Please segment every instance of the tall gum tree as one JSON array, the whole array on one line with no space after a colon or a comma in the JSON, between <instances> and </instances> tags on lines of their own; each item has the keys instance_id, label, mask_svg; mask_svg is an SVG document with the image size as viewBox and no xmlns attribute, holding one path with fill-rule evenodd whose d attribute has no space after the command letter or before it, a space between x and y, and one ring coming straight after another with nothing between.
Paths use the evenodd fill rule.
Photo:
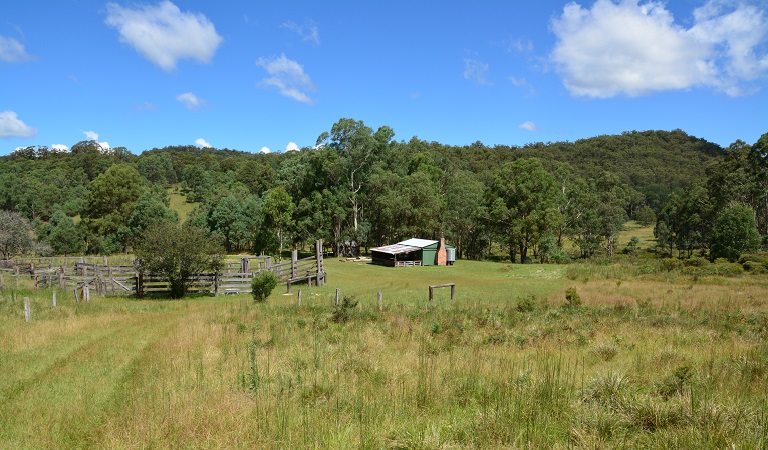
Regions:
<instances>
[{"instance_id":1,"label":"tall gum tree","mask_svg":"<svg viewBox=\"0 0 768 450\"><path fill-rule=\"evenodd\" d=\"M342 118L332 126L330 132L323 132L316 141L316 145L331 148L340 155L339 168L339 174L343 176L352 212L353 239L358 240L359 215L361 208L361 191L369 176L375 163L379 160L394 136L394 132L389 126L382 126L375 132L362 121L357 121L350 118Z\"/></svg>"}]
</instances>

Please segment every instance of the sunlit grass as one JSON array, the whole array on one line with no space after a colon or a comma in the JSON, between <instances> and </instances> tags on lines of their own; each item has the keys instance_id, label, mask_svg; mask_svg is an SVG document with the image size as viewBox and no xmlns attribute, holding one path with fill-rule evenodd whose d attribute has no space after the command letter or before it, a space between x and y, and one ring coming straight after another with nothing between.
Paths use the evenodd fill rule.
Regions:
<instances>
[{"instance_id":1,"label":"sunlit grass","mask_svg":"<svg viewBox=\"0 0 768 450\"><path fill-rule=\"evenodd\" d=\"M290 296L279 286L265 304L254 304L248 295L156 301L94 297L90 304L75 303L72 293L59 292L59 307L51 308L51 292L22 287L0 293L0 448L617 448L760 448L766 444L768 394L764 389L768 376L768 292L765 278L751 277L692 280L685 276L650 279L635 276L621 265L611 273L620 277L568 278L568 267L459 261L455 267L390 268L327 259L328 283L321 287L294 286ZM345 324L331 321L336 288L359 301ZM456 282L456 299L450 300L450 289L439 289L432 305L428 301L428 285ZM32 321L25 324L20 303L23 296L32 297ZM565 291L573 288L582 306L566 306ZM383 294L383 311L378 310L376 292ZM297 290L302 289L302 306L297 307Z\"/></svg>"}]
</instances>

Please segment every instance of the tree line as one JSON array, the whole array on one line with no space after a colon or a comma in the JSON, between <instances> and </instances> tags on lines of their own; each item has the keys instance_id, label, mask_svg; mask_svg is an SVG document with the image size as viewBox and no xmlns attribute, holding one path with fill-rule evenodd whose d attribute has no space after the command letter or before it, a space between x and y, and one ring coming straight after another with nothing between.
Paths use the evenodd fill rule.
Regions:
<instances>
[{"instance_id":1,"label":"tree line","mask_svg":"<svg viewBox=\"0 0 768 450\"><path fill-rule=\"evenodd\" d=\"M0 158L0 242L3 259L25 250L45 254L107 254L132 250L153 225L181 222L178 215L170 206L170 193L175 189L196 206L184 222L205 232L228 251L274 254L322 239L336 251L355 245L367 248L415 237L438 239L441 235L456 245L459 258L479 259L502 253L513 262L555 262L617 253L616 237L630 218L655 227L660 254L683 256L701 255L732 258L735 253L760 249L768 232L768 133L751 145L738 140L726 149L678 130L631 132L567 142L490 147L478 142L465 146L450 146L418 139L395 141L395 131L386 125L373 129L359 120L343 118L319 135L315 146L279 154L253 154L235 150L177 146L148 150L137 155L122 147L106 151L93 141L78 142L68 152L30 146ZM10 230L26 229L11 245ZM739 242L724 242L742 234Z\"/></svg>"}]
</instances>

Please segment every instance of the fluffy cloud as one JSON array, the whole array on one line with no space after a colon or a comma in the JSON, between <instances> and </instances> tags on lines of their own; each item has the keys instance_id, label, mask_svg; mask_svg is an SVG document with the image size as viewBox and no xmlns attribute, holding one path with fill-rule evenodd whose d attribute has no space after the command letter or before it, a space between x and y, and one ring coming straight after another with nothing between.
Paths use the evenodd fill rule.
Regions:
<instances>
[{"instance_id":1,"label":"fluffy cloud","mask_svg":"<svg viewBox=\"0 0 768 450\"><path fill-rule=\"evenodd\" d=\"M12 63L24 61L30 59L29 55L27 54L23 45L16 39L0 36L0 61L8 63Z\"/></svg>"},{"instance_id":2,"label":"fluffy cloud","mask_svg":"<svg viewBox=\"0 0 768 450\"><path fill-rule=\"evenodd\" d=\"M204 139L203 138L199 138L195 140L195 144L200 147L206 148L210 148L212 147L211 144Z\"/></svg>"},{"instance_id":3,"label":"fluffy cloud","mask_svg":"<svg viewBox=\"0 0 768 450\"><path fill-rule=\"evenodd\" d=\"M638 96L660 91L686 89L698 86L713 87L733 95L741 94L740 83L762 77L768 70L768 56L756 54L756 50L765 40L768 29L766 13L753 6L721 0L711 0L704 6L694 11L694 25L688 29L676 24L672 15L661 2L650 2L597 0L589 10L574 2L565 5L562 15L551 22L551 28L558 40L551 54L566 87L573 95L604 98L620 94Z\"/></svg>"},{"instance_id":4,"label":"fluffy cloud","mask_svg":"<svg viewBox=\"0 0 768 450\"><path fill-rule=\"evenodd\" d=\"M521 129L534 132L539 130L539 127L534 123L530 121L526 121L524 122L517 127Z\"/></svg>"},{"instance_id":5,"label":"fluffy cloud","mask_svg":"<svg viewBox=\"0 0 768 450\"><path fill-rule=\"evenodd\" d=\"M299 25L291 21L289 21L282 24L281 27L293 31L301 37L303 41L309 42L315 45L320 45L319 32L317 26L313 23L309 23L308 25L304 26Z\"/></svg>"},{"instance_id":6,"label":"fluffy cloud","mask_svg":"<svg viewBox=\"0 0 768 450\"><path fill-rule=\"evenodd\" d=\"M286 147L285 151L287 152L292 151L299 151L299 148L295 142L289 142Z\"/></svg>"},{"instance_id":7,"label":"fluffy cloud","mask_svg":"<svg viewBox=\"0 0 768 450\"><path fill-rule=\"evenodd\" d=\"M315 88L310 78L304 71L302 66L295 61L289 59L282 53L280 57L271 59L261 58L257 59L256 65L264 68L270 76L258 84L265 87L276 87L282 95L286 96L302 103L311 104L313 103L312 99L307 95L306 91L314 91Z\"/></svg>"},{"instance_id":8,"label":"fluffy cloud","mask_svg":"<svg viewBox=\"0 0 768 450\"><path fill-rule=\"evenodd\" d=\"M193 59L204 64L210 62L223 39L216 31L212 22L205 15L182 11L174 4L167 0L155 5L138 6L134 9L123 7L115 3L108 3L106 23L118 30L120 41L130 45L146 58L166 71L174 70L179 59Z\"/></svg>"},{"instance_id":9,"label":"fluffy cloud","mask_svg":"<svg viewBox=\"0 0 768 450\"><path fill-rule=\"evenodd\" d=\"M10 111L2 111L0 114L0 138L29 138L33 137L37 134L37 130L27 125L17 117L17 113Z\"/></svg>"},{"instance_id":10,"label":"fluffy cloud","mask_svg":"<svg viewBox=\"0 0 768 450\"><path fill-rule=\"evenodd\" d=\"M98 140L99 136L99 134L93 131L82 131L85 136L86 136L88 140Z\"/></svg>"},{"instance_id":11,"label":"fluffy cloud","mask_svg":"<svg viewBox=\"0 0 768 450\"><path fill-rule=\"evenodd\" d=\"M478 59L476 54L464 59L464 71L463 75L465 80L473 81L479 85L489 85L493 84L486 80L486 75L489 69L489 65Z\"/></svg>"},{"instance_id":12,"label":"fluffy cloud","mask_svg":"<svg viewBox=\"0 0 768 450\"><path fill-rule=\"evenodd\" d=\"M264 146L264 148L263 146L259 152L259 153L264 154L271 153L271 151L268 147Z\"/></svg>"},{"instance_id":13,"label":"fluffy cloud","mask_svg":"<svg viewBox=\"0 0 768 450\"><path fill-rule=\"evenodd\" d=\"M50 146L51 150L65 152L69 151L69 147L65 145L61 144L54 144Z\"/></svg>"},{"instance_id":14,"label":"fluffy cloud","mask_svg":"<svg viewBox=\"0 0 768 450\"><path fill-rule=\"evenodd\" d=\"M176 96L176 100L182 103L187 109L192 110L196 109L205 104L205 101L201 99L191 92L186 92L188 93L183 93Z\"/></svg>"},{"instance_id":15,"label":"fluffy cloud","mask_svg":"<svg viewBox=\"0 0 768 450\"><path fill-rule=\"evenodd\" d=\"M106 141L102 141L104 142L98 142L99 145L102 149L105 152L109 151L111 148L110 144Z\"/></svg>"}]
</instances>

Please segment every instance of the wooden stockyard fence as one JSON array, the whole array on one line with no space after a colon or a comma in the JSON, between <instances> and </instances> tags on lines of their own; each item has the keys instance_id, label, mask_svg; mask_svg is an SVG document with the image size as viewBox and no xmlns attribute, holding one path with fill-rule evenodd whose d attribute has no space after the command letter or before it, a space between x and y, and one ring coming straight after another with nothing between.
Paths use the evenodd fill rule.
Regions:
<instances>
[{"instance_id":1,"label":"wooden stockyard fence","mask_svg":"<svg viewBox=\"0 0 768 450\"><path fill-rule=\"evenodd\" d=\"M57 287L63 290L92 290L103 296L162 294L170 291L169 283L157 274L140 272L137 264L113 265L108 264L107 257L101 258L76 258L71 265L67 264L54 267L54 260L39 259L33 262L0 261L0 289L4 289L11 279L32 278L36 289ZM250 293L252 280L255 274L265 271L273 272L289 291L291 284L302 283L321 285L325 283L326 276L323 263L322 241L317 241L315 247L315 255L306 258L298 259L298 251L293 249L290 261L273 263L272 258L268 256L242 257L238 263L229 263L218 272L193 274L188 280L190 293L227 294Z\"/></svg>"}]
</instances>

